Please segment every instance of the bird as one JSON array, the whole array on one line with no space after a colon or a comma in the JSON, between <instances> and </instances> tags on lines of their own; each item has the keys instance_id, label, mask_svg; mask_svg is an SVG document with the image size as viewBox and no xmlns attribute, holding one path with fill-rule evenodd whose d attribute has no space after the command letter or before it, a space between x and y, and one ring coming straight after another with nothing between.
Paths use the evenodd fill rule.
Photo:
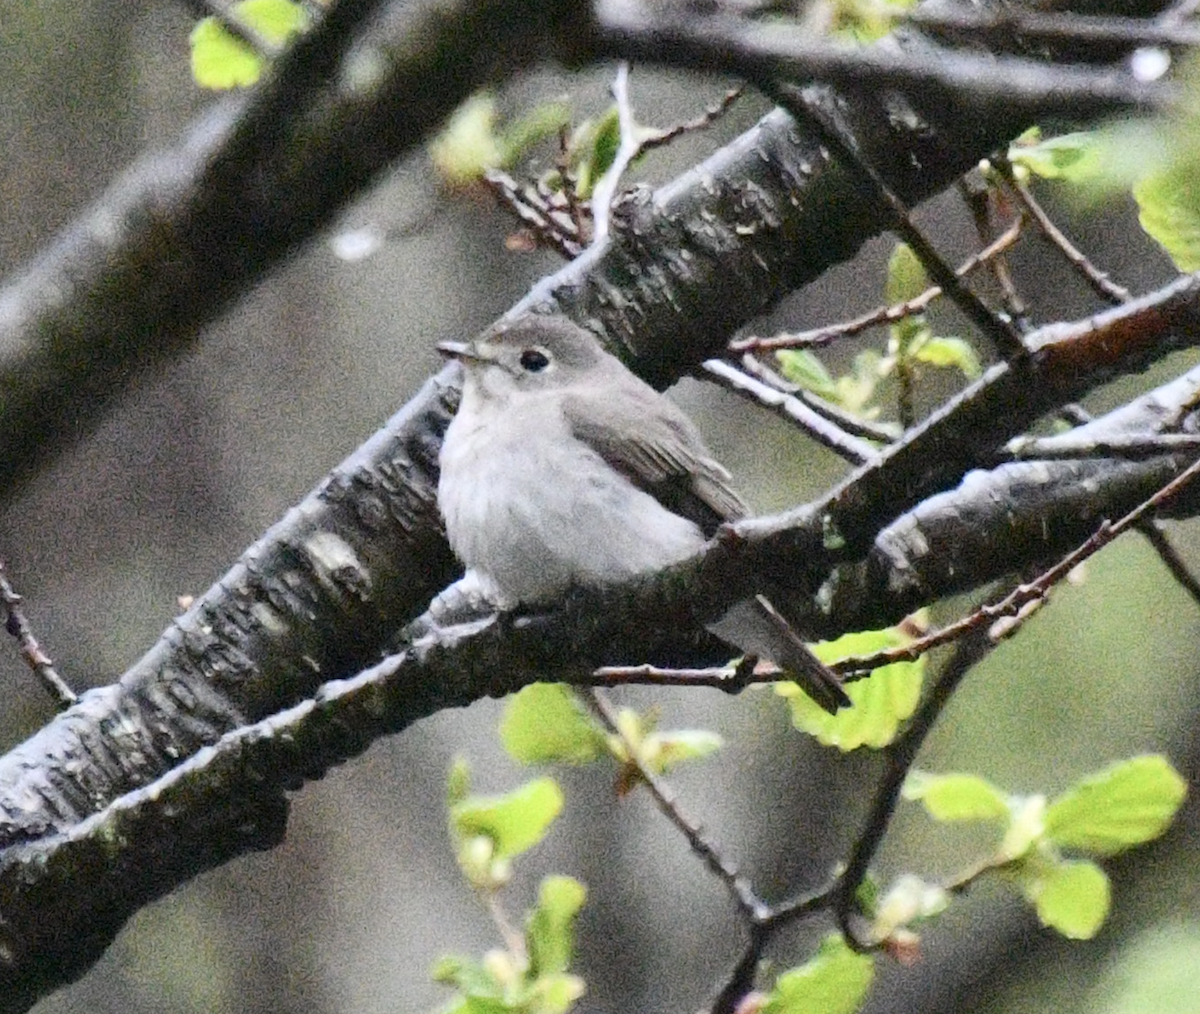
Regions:
<instances>
[{"instance_id":1,"label":"bird","mask_svg":"<svg viewBox=\"0 0 1200 1014\"><path fill-rule=\"evenodd\" d=\"M733 486L730 473L713 457L692 421L675 403L636 376L588 331L561 315L529 314L489 329L471 341L442 341L438 351L462 364L464 375L461 402L442 439L438 499L450 547L499 610L552 605L573 587L600 588L635 579L693 556L722 524L749 516L749 507ZM738 603L708 629L743 652L774 661L824 709L833 713L850 702L836 675L821 663L762 594Z\"/></svg>"}]
</instances>

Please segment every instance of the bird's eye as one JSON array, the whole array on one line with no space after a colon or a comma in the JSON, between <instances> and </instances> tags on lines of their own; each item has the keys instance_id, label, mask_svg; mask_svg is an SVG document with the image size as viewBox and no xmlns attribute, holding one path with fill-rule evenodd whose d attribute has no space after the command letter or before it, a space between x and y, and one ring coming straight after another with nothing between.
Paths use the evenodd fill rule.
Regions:
<instances>
[{"instance_id":1,"label":"bird's eye","mask_svg":"<svg viewBox=\"0 0 1200 1014\"><path fill-rule=\"evenodd\" d=\"M549 358L545 353L537 349L531 348L523 350L519 358L520 366L525 370L532 373L538 373L545 369L549 364Z\"/></svg>"}]
</instances>

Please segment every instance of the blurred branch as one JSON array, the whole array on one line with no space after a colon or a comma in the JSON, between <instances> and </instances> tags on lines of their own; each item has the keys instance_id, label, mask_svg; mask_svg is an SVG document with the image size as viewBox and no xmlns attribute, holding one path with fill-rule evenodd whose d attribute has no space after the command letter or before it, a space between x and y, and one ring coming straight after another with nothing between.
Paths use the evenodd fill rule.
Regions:
<instances>
[{"instance_id":1,"label":"blurred branch","mask_svg":"<svg viewBox=\"0 0 1200 1014\"><path fill-rule=\"evenodd\" d=\"M131 166L87 212L65 228L34 262L10 276L0 290L0 484L6 495L98 416L137 376L186 350L200 330L327 223L399 156L412 149L476 88L548 56L553 39L578 27L579 5L573 0L465 0L407 15L398 38L367 37L384 69L369 86L343 80L342 60L385 0L340 0L276 62L263 86L248 96L216 102L172 148L146 155Z\"/></svg>"}]
</instances>

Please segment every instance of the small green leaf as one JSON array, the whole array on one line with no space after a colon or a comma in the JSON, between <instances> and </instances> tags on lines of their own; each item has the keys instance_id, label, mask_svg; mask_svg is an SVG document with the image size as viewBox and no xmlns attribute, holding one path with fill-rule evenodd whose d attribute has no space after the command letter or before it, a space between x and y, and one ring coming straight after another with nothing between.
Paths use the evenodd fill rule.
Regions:
<instances>
[{"instance_id":1,"label":"small green leaf","mask_svg":"<svg viewBox=\"0 0 1200 1014\"><path fill-rule=\"evenodd\" d=\"M492 797L474 796L465 798L452 806L450 816L456 835L462 839L484 837L493 841L495 856L502 859L517 856L539 842L561 810L563 803L562 792L554 780L547 777L530 781L506 794Z\"/></svg>"},{"instance_id":2,"label":"small green leaf","mask_svg":"<svg viewBox=\"0 0 1200 1014\"><path fill-rule=\"evenodd\" d=\"M586 899L586 888L575 879L565 876L551 876L544 879L540 887L538 903L529 918L526 931L526 944L529 956L530 974L536 976L563 972L569 967L574 947L574 921Z\"/></svg>"},{"instance_id":3,"label":"small green leaf","mask_svg":"<svg viewBox=\"0 0 1200 1014\"><path fill-rule=\"evenodd\" d=\"M874 962L869 956L857 954L850 949L840 935L835 934L826 937L822 942L815 957L804 965L784 972L779 976L761 1008L762 1014L852 1014L861 1008L873 979Z\"/></svg>"},{"instance_id":4,"label":"small green leaf","mask_svg":"<svg viewBox=\"0 0 1200 1014\"><path fill-rule=\"evenodd\" d=\"M786 379L812 393L830 400L836 399L838 395L836 382L820 360L814 353L806 349L778 351L777 358L780 369Z\"/></svg>"},{"instance_id":5,"label":"small green leaf","mask_svg":"<svg viewBox=\"0 0 1200 1014\"><path fill-rule=\"evenodd\" d=\"M1030 144L1018 142L1009 149L1009 159L1014 166L1020 166L1032 174L1047 179L1071 181L1090 181L1102 173L1104 147L1094 132L1077 132L1046 139Z\"/></svg>"},{"instance_id":6,"label":"small green leaf","mask_svg":"<svg viewBox=\"0 0 1200 1014\"><path fill-rule=\"evenodd\" d=\"M902 722L912 715L919 697L924 670L924 659L913 662L895 663L875 670L869 677L847 684L845 689L853 704L834 715L825 712L793 682L775 683L776 692L789 700L793 724L799 729L812 735L824 745L848 751L864 746L883 747L893 740ZM853 655L862 655L906 643L907 638L894 628L884 630L852 633L833 641L813 645L813 651L822 661L829 663Z\"/></svg>"},{"instance_id":7,"label":"small green leaf","mask_svg":"<svg viewBox=\"0 0 1200 1014\"><path fill-rule=\"evenodd\" d=\"M1110 888L1108 878L1094 862L1055 862L1024 885L1025 896L1034 904L1041 923L1072 939L1092 939L1104 923L1110 908Z\"/></svg>"},{"instance_id":8,"label":"small green leaf","mask_svg":"<svg viewBox=\"0 0 1200 1014\"><path fill-rule=\"evenodd\" d=\"M444 128L428 145L431 161L446 183L452 187L465 187L479 179L485 170L501 164L503 156L501 144L497 137L495 129L497 115L495 98L491 93L485 91L474 94L464 101L449 118Z\"/></svg>"},{"instance_id":9,"label":"small green leaf","mask_svg":"<svg viewBox=\"0 0 1200 1014\"><path fill-rule=\"evenodd\" d=\"M198 21L190 36L192 78L202 87L222 90L253 85L261 75L264 61L252 48L232 35L213 16Z\"/></svg>"},{"instance_id":10,"label":"small green leaf","mask_svg":"<svg viewBox=\"0 0 1200 1014\"><path fill-rule=\"evenodd\" d=\"M621 142L619 111L614 103L599 117L585 121L574 131L569 143L570 163L575 172L577 195L584 199L589 198L596 184L614 161Z\"/></svg>"},{"instance_id":11,"label":"small green leaf","mask_svg":"<svg viewBox=\"0 0 1200 1014\"><path fill-rule=\"evenodd\" d=\"M884 362L890 362L896 359L906 360L914 354L925 344L934 339L932 328L924 315L918 314L904 317L889 327L888 357Z\"/></svg>"},{"instance_id":12,"label":"small green leaf","mask_svg":"<svg viewBox=\"0 0 1200 1014\"><path fill-rule=\"evenodd\" d=\"M924 268L919 259L906 243L897 243L889 259L885 289L885 299L889 305L905 303L922 294L929 286L929 280Z\"/></svg>"},{"instance_id":13,"label":"small green leaf","mask_svg":"<svg viewBox=\"0 0 1200 1014\"><path fill-rule=\"evenodd\" d=\"M290 0L242 0L233 6L233 12L241 21L271 43L281 46L285 44L295 35L307 30L309 18L303 6Z\"/></svg>"},{"instance_id":14,"label":"small green leaf","mask_svg":"<svg viewBox=\"0 0 1200 1014\"><path fill-rule=\"evenodd\" d=\"M435 961L430 974L434 982L453 986L465 992L478 995L500 995L501 989L494 977L483 965L469 958L458 955L443 955Z\"/></svg>"},{"instance_id":15,"label":"small green leaf","mask_svg":"<svg viewBox=\"0 0 1200 1014\"><path fill-rule=\"evenodd\" d=\"M973 347L964 339L953 337L931 337L914 350L915 359L939 368L957 368L967 379L976 379L982 372L981 364Z\"/></svg>"},{"instance_id":16,"label":"small green leaf","mask_svg":"<svg viewBox=\"0 0 1200 1014\"><path fill-rule=\"evenodd\" d=\"M203 87L222 90L237 87L248 87L259 79L265 64L263 57L250 46L233 35L213 17L198 21L190 36L192 74L197 83ZM232 16L273 44L283 45L293 36L305 30L308 25L308 16L303 7L288 0L243 0L232 7Z\"/></svg>"},{"instance_id":17,"label":"small green leaf","mask_svg":"<svg viewBox=\"0 0 1200 1014\"><path fill-rule=\"evenodd\" d=\"M1046 812L1046 831L1058 845L1082 849L1100 855L1112 855L1160 836L1169 825L1186 795L1186 782L1162 755L1143 755L1116 764L1078 783L1054 801Z\"/></svg>"},{"instance_id":18,"label":"small green leaf","mask_svg":"<svg viewBox=\"0 0 1200 1014\"><path fill-rule=\"evenodd\" d=\"M527 1004L520 1009L531 1014L565 1014L585 992L585 984L583 979L577 976L563 973L556 973L540 977L532 986Z\"/></svg>"},{"instance_id":19,"label":"small green leaf","mask_svg":"<svg viewBox=\"0 0 1200 1014\"><path fill-rule=\"evenodd\" d=\"M570 124L571 110L567 103L559 100L537 104L504 129L499 138L501 165L506 166L511 165L524 155L531 147L543 139L557 135Z\"/></svg>"},{"instance_id":20,"label":"small green leaf","mask_svg":"<svg viewBox=\"0 0 1200 1014\"><path fill-rule=\"evenodd\" d=\"M1197 197L1197 188L1200 183L1200 163L1180 160L1167 171L1150 175L1135 184L1132 191L1139 208L1139 222L1146 233L1162 246L1180 271L1189 272L1200 269L1200 201Z\"/></svg>"},{"instance_id":21,"label":"small green leaf","mask_svg":"<svg viewBox=\"0 0 1200 1014\"><path fill-rule=\"evenodd\" d=\"M527 764L557 762L580 764L592 761L606 752L604 729L583 710L571 689L562 684L531 684L507 699L500 727L501 741L506 751L517 761Z\"/></svg>"},{"instance_id":22,"label":"small green leaf","mask_svg":"<svg viewBox=\"0 0 1200 1014\"><path fill-rule=\"evenodd\" d=\"M921 802L930 816L939 821L970 821L1008 819L1010 815L1007 795L997 787L980 776L960 773L936 774L913 770L906 779L903 789L903 798Z\"/></svg>"}]
</instances>

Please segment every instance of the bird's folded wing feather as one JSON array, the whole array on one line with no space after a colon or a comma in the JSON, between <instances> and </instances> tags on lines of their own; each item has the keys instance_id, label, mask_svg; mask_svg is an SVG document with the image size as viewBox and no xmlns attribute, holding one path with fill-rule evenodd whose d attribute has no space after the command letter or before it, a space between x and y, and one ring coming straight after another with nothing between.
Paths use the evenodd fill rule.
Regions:
<instances>
[{"instance_id":1,"label":"bird's folded wing feather","mask_svg":"<svg viewBox=\"0 0 1200 1014\"><path fill-rule=\"evenodd\" d=\"M657 394L648 388L646 401L634 397L608 401L581 391L565 397L562 408L573 435L597 452L610 465L638 487L654 496L668 509L693 521L709 536L722 522L743 519L750 509L730 484L731 476L708 452L689 419L667 401L667 410Z\"/></svg>"}]
</instances>

